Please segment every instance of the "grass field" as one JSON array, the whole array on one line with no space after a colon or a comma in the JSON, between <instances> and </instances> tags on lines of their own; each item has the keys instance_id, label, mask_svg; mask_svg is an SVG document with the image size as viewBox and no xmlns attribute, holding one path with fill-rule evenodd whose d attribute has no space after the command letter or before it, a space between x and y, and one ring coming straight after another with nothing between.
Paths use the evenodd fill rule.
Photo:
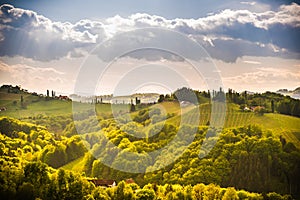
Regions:
<instances>
[{"instance_id":1,"label":"grass field","mask_svg":"<svg viewBox=\"0 0 300 200\"><path fill-rule=\"evenodd\" d=\"M75 171L78 172L82 172L84 167L84 156L83 156L79 158L73 161L72 161L65 165L61 167L62 169Z\"/></svg>"},{"instance_id":2,"label":"grass field","mask_svg":"<svg viewBox=\"0 0 300 200\"><path fill-rule=\"evenodd\" d=\"M272 131L274 135L278 136L282 135L287 141L292 142L300 149L300 118L279 114L269 113L265 113L263 116L257 115L252 112L243 112L239 111L237 105L231 104L227 104L227 106L224 124L223 128L233 128L242 126L253 125L257 125L261 126L264 130L268 130ZM168 120L168 122L176 125L180 125L181 117L185 118L186 124L195 124L195 122L193 121L197 114L198 109L194 109L187 113L182 116L178 115ZM207 125L208 121L212 120L211 117L210 108L208 104L200 105L200 118L199 125Z\"/></svg>"},{"instance_id":3,"label":"grass field","mask_svg":"<svg viewBox=\"0 0 300 200\"><path fill-rule=\"evenodd\" d=\"M8 110L0 112L0 116L8 116L21 119L39 115L41 114L48 116L54 116L67 114L71 114L74 112L80 112L92 109L96 111L98 115L107 114L111 114L112 110L120 110L129 111L129 105L121 105L99 104L95 105L83 103L67 101L55 100L51 99L47 101L44 97L40 97L25 93L19 94L8 93L4 91L0 91L0 108L4 107ZM252 124L253 125L258 125L262 127L266 130L271 130L276 135L281 135L285 137L287 141L293 142L295 144L300 148L300 118L279 114L267 113L262 116L256 115L252 112L241 112L238 105L234 104L226 104L226 112L224 124L223 128L233 128ZM169 113L175 115L167 120L167 123L171 123L175 125L180 125L182 118L185 123L191 124L208 125L211 120L211 105L207 103L202 104L197 108L190 106L186 106L181 109L179 102L163 102L163 103L152 105L148 108L160 108L163 114ZM27 109L22 108L20 103L21 95L22 95ZM139 109L145 108L145 106L136 107L136 112L132 113L133 115L138 113ZM195 120L200 110L199 121L195 122Z\"/></svg>"}]
</instances>

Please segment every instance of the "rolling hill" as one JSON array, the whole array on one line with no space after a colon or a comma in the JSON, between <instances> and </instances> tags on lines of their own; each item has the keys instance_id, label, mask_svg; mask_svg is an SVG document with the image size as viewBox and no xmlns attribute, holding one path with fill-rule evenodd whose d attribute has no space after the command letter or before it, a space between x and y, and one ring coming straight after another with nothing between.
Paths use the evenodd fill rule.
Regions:
<instances>
[{"instance_id":1,"label":"rolling hill","mask_svg":"<svg viewBox=\"0 0 300 200\"><path fill-rule=\"evenodd\" d=\"M198 183L215 183L225 187L232 186L253 191L264 192L267 186L271 189L267 191L274 191L284 194L288 193L289 184L292 184L293 194L298 195L297 190L298 185L295 181L298 168L297 164L300 158L298 154L300 147L299 139L300 131L300 118L276 113L259 113L241 110L240 105L233 103L226 103L224 129L218 138L206 128L211 124L211 105L205 102L197 106L187 102L165 101L160 103L145 105L136 105L133 110L129 104L93 104L67 101L54 98L33 95L25 92L15 93L7 93L7 91L0 91L0 108L4 108L0 113L1 130L4 145L5 159L10 159L11 155L18 157L19 152L23 152L21 161L34 160L39 160L56 169L63 170L68 170L91 177L102 177L120 180L132 177L140 186L148 183L171 184L194 185ZM185 152L173 163L159 170L141 175L127 173L115 170L103 164L92 156L90 152L104 153L111 148L105 149L106 145L103 136L108 137L113 144L121 148L120 154L132 150L136 156L145 155L147 160L153 160L152 165L146 165L147 169L164 164L166 160L163 156L172 156L172 151L181 149L192 130L196 130L196 136ZM217 141L210 153L204 158L199 159L202 143L208 133L212 139ZM181 130L183 136L175 145L158 156L147 154L147 153L164 146L173 139L174 135L179 135ZM137 138L133 137L128 133L139 134L146 137ZM198 127L184 126L179 126L196 122ZM116 158L111 161L116 165L121 161ZM127 159L127 166L137 166ZM155 135L149 137L149 133L154 130ZM222 105L217 103L216 107L221 109ZM86 145L91 147L87 152ZM81 137L77 133L80 129ZM95 111L98 116L93 116ZM113 151L108 154L114 155ZM9 117L18 118L18 120ZM183 120L184 124L180 124ZM15 127L14 131L11 127Z\"/></svg>"},{"instance_id":2,"label":"rolling hill","mask_svg":"<svg viewBox=\"0 0 300 200\"><path fill-rule=\"evenodd\" d=\"M91 104L67 101L37 96L26 92L14 93L7 93L6 90L0 89L0 108L5 108L6 110L0 112L0 116L7 116L21 119L32 118L38 116L44 116L53 117L63 115L71 116L73 112L72 107L76 107L76 112L82 112L95 109L97 114L100 116L105 115L112 118L112 109L129 111L129 105L95 104L97 105ZM267 130L270 130L277 135L282 135L289 141L294 143L300 149L300 118L274 113L266 113L262 116L258 115L253 112L242 112L237 104L227 103L226 108L226 114L224 128L231 128L249 125L258 125ZM211 115L210 111L211 107L208 103L201 104L197 109L188 106L181 109L178 102L167 101L158 104L147 106L136 106L136 111L130 114L132 116L137 115L139 110L148 108L149 110L156 108L160 109L162 113L166 115L168 113L172 115L165 121L178 126L183 116L187 122L192 121L195 117L199 109L200 113L199 125L204 126L208 125ZM23 100L25 107L21 107L21 96L23 96Z\"/></svg>"}]
</instances>

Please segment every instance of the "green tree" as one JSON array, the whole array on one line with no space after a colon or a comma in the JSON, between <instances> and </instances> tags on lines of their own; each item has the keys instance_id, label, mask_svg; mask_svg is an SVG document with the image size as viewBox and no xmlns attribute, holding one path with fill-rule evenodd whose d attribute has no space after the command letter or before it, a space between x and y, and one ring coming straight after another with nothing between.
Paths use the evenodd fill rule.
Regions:
<instances>
[{"instance_id":1,"label":"green tree","mask_svg":"<svg viewBox=\"0 0 300 200\"><path fill-rule=\"evenodd\" d=\"M161 94L159 97L158 102L160 103L164 101L164 95Z\"/></svg>"},{"instance_id":2,"label":"green tree","mask_svg":"<svg viewBox=\"0 0 300 200\"><path fill-rule=\"evenodd\" d=\"M223 198L222 196L222 200L238 200L239 198L235 189L236 188L230 187L226 189L226 193L225 191Z\"/></svg>"},{"instance_id":3,"label":"green tree","mask_svg":"<svg viewBox=\"0 0 300 200\"><path fill-rule=\"evenodd\" d=\"M136 199L141 200L154 200L156 196L154 190L152 189L143 188L143 189L138 190L136 194Z\"/></svg>"},{"instance_id":4,"label":"green tree","mask_svg":"<svg viewBox=\"0 0 300 200\"><path fill-rule=\"evenodd\" d=\"M109 200L111 199L104 188L100 187L96 187L93 191L92 195L94 200Z\"/></svg>"},{"instance_id":5,"label":"green tree","mask_svg":"<svg viewBox=\"0 0 300 200\"><path fill-rule=\"evenodd\" d=\"M130 112L134 112L136 109L135 110L135 105L133 104L131 104L130 108Z\"/></svg>"},{"instance_id":6,"label":"green tree","mask_svg":"<svg viewBox=\"0 0 300 200\"><path fill-rule=\"evenodd\" d=\"M263 116L265 112L265 109L263 107L259 106L258 106L254 108L254 113L260 116Z\"/></svg>"},{"instance_id":7,"label":"green tree","mask_svg":"<svg viewBox=\"0 0 300 200\"><path fill-rule=\"evenodd\" d=\"M204 195L206 186L202 183L195 185L193 188L192 194L194 199L197 200L202 200L204 199Z\"/></svg>"},{"instance_id":8,"label":"green tree","mask_svg":"<svg viewBox=\"0 0 300 200\"><path fill-rule=\"evenodd\" d=\"M49 185L50 180L48 174L47 165L41 162L29 162L24 168L24 182L26 182L32 184L34 188L34 192L37 196L42 197L44 196L43 191L46 190L48 183ZM29 186L27 184L26 188L28 189Z\"/></svg>"},{"instance_id":9,"label":"green tree","mask_svg":"<svg viewBox=\"0 0 300 200\"><path fill-rule=\"evenodd\" d=\"M114 194L115 200L129 200L133 199L133 193L132 188L123 181L122 181L118 183L117 188L115 192L115 196Z\"/></svg>"},{"instance_id":10,"label":"green tree","mask_svg":"<svg viewBox=\"0 0 300 200\"><path fill-rule=\"evenodd\" d=\"M35 191L34 187L31 183L25 182L19 187L16 198L22 200L31 200L35 199L36 195L35 196Z\"/></svg>"}]
</instances>

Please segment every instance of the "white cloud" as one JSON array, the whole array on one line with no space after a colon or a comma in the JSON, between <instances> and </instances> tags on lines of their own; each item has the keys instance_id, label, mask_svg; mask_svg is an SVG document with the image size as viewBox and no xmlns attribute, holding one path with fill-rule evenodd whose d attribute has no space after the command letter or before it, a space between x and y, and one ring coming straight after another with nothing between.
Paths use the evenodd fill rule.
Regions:
<instances>
[{"instance_id":1,"label":"white cloud","mask_svg":"<svg viewBox=\"0 0 300 200\"><path fill-rule=\"evenodd\" d=\"M256 65L260 65L261 63L261 62L249 60L242 61L244 62L244 63Z\"/></svg>"},{"instance_id":2,"label":"white cloud","mask_svg":"<svg viewBox=\"0 0 300 200\"><path fill-rule=\"evenodd\" d=\"M167 19L159 16L142 13L137 13L125 18L120 16L116 16L98 21L85 19L73 24L68 22L55 22L32 11L16 8L6 4L1 6L0 11L0 56L13 56L18 55L44 61L61 58L67 56L80 56L85 55L84 51L89 51L97 44L121 32L132 30L136 28L153 27L165 28L181 32L208 48L208 52L215 58L230 62L235 62L237 58L246 55L267 56L277 56L284 57L293 56L299 57L300 51L300 46L298 38L300 25L300 6L294 3L290 5L283 5L276 11L272 11L254 12L250 10L235 10L227 9L215 14L197 19ZM250 2L242 1L241 4L252 6L263 6L262 3ZM119 44L131 46L130 41L121 41L125 44ZM226 52L229 48L231 52Z\"/></svg>"},{"instance_id":3,"label":"white cloud","mask_svg":"<svg viewBox=\"0 0 300 200\"><path fill-rule=\"evenodd\" d=\"M275 24L280 24L289 25L293 27L300 27L300 5L296 4L297 3L293 3L290 5L281 5L278 12L271 11L262 13L258 15L257 16L261 18L261 20L257 20L255 24L257 27L261 27L267 29L271 26Z\"/></svg>"},{"instance_id":4,"label":"white cloud","mask_svg":"<svg viewBox=\"0 0 300 200\"><path fill-rule=\"evenodd\" d=\"M9 65L1 61L0 62L0 76L1 84L5 84L7 83L12 84L21 85L25 88L29 88L32 90L39 92L46 92L41 90L41 88L48 88L49 86L53 89L61 89L63 84L64 88L68 83L67 79L65 77L65 73L49 67L47 68L42 68L34 67L24 64Z\"/></svg>"},{"instance_id":5,"label":"white cloud","mask_svg":"<svg viewBox=\"0 0 300 200\"><path fill-rule=\"evenodd\" d=\"M234 88L238 90L238 89L243 90L250 88L257 88L255 89L260 90L264 91L269 89L274 91L283 86L284 85L288 85L291 87L298 87L297 84L299 84L300 76L300 72L295 72L294 70L290 70L282 68L265 67L261 67L256 69L258 70L254 72L246 72L236 76L229 77L225 77L223 78L224 84L228 86L233 86L234 84ZM264 87L259 87L259 85Z\"/></svg>"},{"instance_id":6,"label":"white cloud","mask_svg":"<svg viewBox=\"0 0 300 200\"><path fill-rule=\"evenodd\" d=\"M57 59L66 55L75 48L83 48L86 46L92 45L106 38L105 32L101 22L94 22L87 20L80 21L76 24L57 22L53 22L49 19L42 16L32 11L15 8L9 5L5 4L0 7L1 40L0 45L1 50L0 54L9 56L20 55L33 58L39 60L48 60ZM4 51L4 47L8 47Z\"/></svg>"},{"instance_id":7,"label":"white cloud","mask_svg":"<svg viewBox=\"0 0 300 200\"><path fill-rule=\"evenodd\" d=\"M250 2L244 1L239 3L242 3L240 4L251 5L252 6L256 4L256 2Z\"/></svg>"}]
</instances>

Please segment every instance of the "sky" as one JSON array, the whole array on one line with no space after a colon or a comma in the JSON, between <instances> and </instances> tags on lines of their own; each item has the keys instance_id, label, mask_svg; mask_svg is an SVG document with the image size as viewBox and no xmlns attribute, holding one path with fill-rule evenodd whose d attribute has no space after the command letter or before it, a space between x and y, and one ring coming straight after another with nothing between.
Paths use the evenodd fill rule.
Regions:
<instances>
[{"instance_id":1,"label":"sky","mask_svg":"<svg viewBox=\"0 0 300 200\"><path fill-rule=\"evenodd\" d=\"M274 91L283 88L291 90L300 86L300 1L278 0L259 0L255 1L239 0L189 0L185 1L177 0L114 0L108 1L88 0L84 1L78 0L8 0L0 2L0 84L20 85L30 91L45 93L47 89L56 91L57 94L67 94L78 93L87 95L100 94L114 94L123 95L127 93L146 92L169 93L183 86L204 90L221 87L242 91L246 90L255 92Z\"/></svg>"}]
</instances>

